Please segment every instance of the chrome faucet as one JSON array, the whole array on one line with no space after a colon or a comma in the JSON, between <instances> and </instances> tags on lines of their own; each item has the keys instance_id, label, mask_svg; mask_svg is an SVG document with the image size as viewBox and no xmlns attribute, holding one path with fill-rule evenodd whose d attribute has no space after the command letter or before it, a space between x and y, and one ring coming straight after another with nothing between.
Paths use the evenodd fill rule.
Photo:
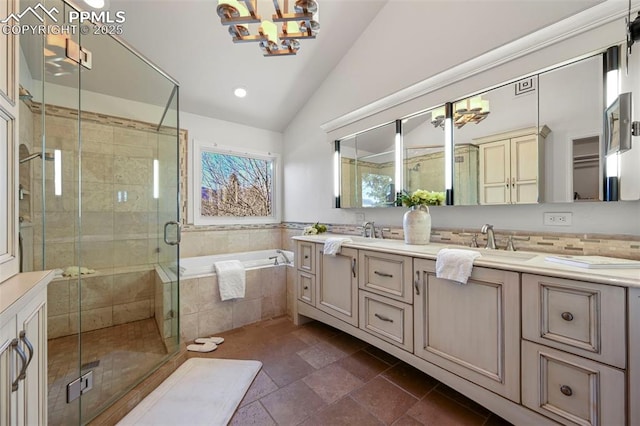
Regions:
<instances>
[{"instance_id":1,"label":"chrome faucet","mask_svg":"<svg viewBox=\"0 0 640 426\"><path fill-rule=\"evenodd\" d=\"M487 242L485 248L487 249L491 249L495 250L497 248L496 246L495 237L493 229L493 225L488 224L484 224L481 229L481 233L487 235Z\"/></svg>"},{"instance_id":2,"label":"chrome faucet","mask_svg":"<svg viewBox=\"0 0 640 426\"><path fill-rule=\"evenodd\" d=\"M373 239L376 238L375 233L375 226L373 221L370 222L368 221L363 224L363 235L361 236L371 238ZM367 233L367 229L369 229L369 233Z\"/></svg>"},{"instance_id":3,"label":"chrome faucet","mask_svg":"<svg viewBox=\"0 0 640 426\"><path fill-rule=\"evenodd\" d=\"M284 251L280 249L277 249L276 252L281 255L282 255L285 260L288 263L286 264L290 264L292 263L291 261Z\"/></svg>"}]
</instances>

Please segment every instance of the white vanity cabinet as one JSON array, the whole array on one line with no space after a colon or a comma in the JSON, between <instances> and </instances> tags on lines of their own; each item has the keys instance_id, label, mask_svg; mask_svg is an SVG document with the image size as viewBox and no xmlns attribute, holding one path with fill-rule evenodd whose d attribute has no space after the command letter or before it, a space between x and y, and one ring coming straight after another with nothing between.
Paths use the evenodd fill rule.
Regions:
<instances>
[{"instance_id":1,"label":"white vanity cabinet","mask_svg":"<svg viewBox=\"0 0 640 426\"><path fill-rule=\"evenodd\" d=\"M415 355L442 367L515 402L520 400L520 344L519 273L476 267L465 285L435 277L435 261L415 258L414 267L418 282L414 303Z\"/></svg>"},{"instance_id":2,"label":"white vanity cabinet","mask_svg":"<svg viewBox=\"0 0 640 426\"><path fill-rule=\"evenodd\" d=\"M0 304L3 308L0 312L0 407L0 425L45 425L47 421L47 316L46 308L47 294L47 285L51 278L51 273L44 271L17 275L0 285ZM15 301L7 306L2 304L15 299ZM18 293L24 291L18 298L13 297Z\"/></svg>"},{"instance_id":3,"label":"white vanity cabinet","mask_svg":"<svg viewBox=\"0 0 640 426\"><path fill-rule=\"evenodd\" d=\"M318 269L316 285L315 304L317 308L356 327L358 326L358 270L357 266L358 256L358 250L343 247L338 255L323 255L323 245L316 244L316 264Z\"/></svg>"},{"instance_id":4,"label":"white vanity cabinet","mask_svg":"<svg viewBox=\"0 0 640 426\"><path fill-rule=\"evenodd\" d=\"M434 257L438 247L430 247L433 255L413 246L392 243L383 249L382 241L364 242L360 240L343 245L340 256L323 256L323 237L296 237L298 263L294 320L298 324L311 318L324 322L390 353L453 388L515 424L546 425L560 424L569 425L631 426L640 425L640 310L640 278L623 271L606 274L548 265L538 258L522 264L477 259L468 282L464 285L436 277ZM304 259L311 249L314 257Z\"/></svg>"},{"instance_id":5,"label":"white vanity cabinet","mask_svg":"<svg viewBox=\"0 0 640 426\"><path fill-rule=\"evenodd\" d=\"M522 281L523 293L522 305L523 313L522 325L523 333L522 354L523 404L561 423L595 425L625 425L625 413L626 383L625 374L627 350L626 309L626 290L621 287L523 273Z\"/></svg>"}]
</instances>

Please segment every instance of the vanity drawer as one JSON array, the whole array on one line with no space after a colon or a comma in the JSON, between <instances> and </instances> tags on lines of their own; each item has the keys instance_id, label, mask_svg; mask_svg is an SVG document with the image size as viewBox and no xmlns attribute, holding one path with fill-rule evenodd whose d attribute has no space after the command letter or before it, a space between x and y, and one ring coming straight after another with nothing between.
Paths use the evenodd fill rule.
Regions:
<instances>
[{"instance_id":1,"label":"vanity drawer","mask_svg":"<svg viewBox=\"0 0 640 426\"><path fill-rule=\"evenodd\" d=\"M359 288L411 304L413 302L412 283L412 258L403 256L364 250L360 250L359 258L360 268L360 275Z\"/></svg>"},{"instance_id":2,"label":"vanity drawer","mask_svg":"<svg viewBox=\"0 0 640 426\"><path fill-rule=\"evenodd\" d=\"M297 284L298 288L297 295L298 300L305 302L314 306L315 302L315 282L316 278L315 275L310 274L303 271L298 271L297 276Z\"/></svg>"},{"instance_id":3,"label":"vanity drawer","mask_svg":"<svg viewBox=\"0 0 640 426\"><path fill-rule=\"evenodd\" d=\"M625 425L625 376L622 371L596 362L523 340L522 347L522 396L524 405L563 424L598 425Z\"/></svg>"},{"instance_id":4,"label":"vanity drawer","mask_svg":"<svg viewBox=\"0 0 640 426\"><path fill-rule=\"evenodd\" d=\"M360 328L369 333L386 341L402 348L410 352L413 352L413 329L412 324L413 310L411 306L404 303L361 290L359 293Z\"/></svg>"},{"instance_id":5,"label":"vanity drawer","mask_svg":"<svg viewBox=\"0 0 640 426\"><path fill-rule=\"evenodd\" d=\"M315 244L309 242L297 241L297 252L296 257L297 265L297 269L305 271L312 274L315 274L315 252L314 248Z\"/></svg>"},{"instance_id":6,"label":"vanity drawer","mask_svg":"<svg viewBox=\"0 0 640 426\"><path fill-rule=\"evenodd\" d=\"M626 367L626 322L625 288L620 287L542 276L522 274L523 338L621 368Z\"/></svg>"}]
</instances>

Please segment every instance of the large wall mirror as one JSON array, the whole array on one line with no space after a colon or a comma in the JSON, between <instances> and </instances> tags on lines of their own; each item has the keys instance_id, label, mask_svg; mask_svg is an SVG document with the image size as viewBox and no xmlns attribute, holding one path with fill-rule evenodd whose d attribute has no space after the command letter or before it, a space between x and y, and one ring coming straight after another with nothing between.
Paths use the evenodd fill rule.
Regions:
<instances>
[{"instance_id":1,"label":"large wall mirror","mask_svg":"<svg viewBox=\"0 0 640 426\"><path fill-rule=\"evenodd\" d=\"M604 174L612 167L612 159L604 157L603 116L605 105L604 56L599 54L543 70L539 73L520 78L451 102L452 127L453 205L482 205L598 201L603 199ZM341 175L341 207L371 207L394 206L393 193L403 190L411 192L417 189L445 192L445 155L444 106L399 119L402 137L401 155L397 155L394 139L396 133L395 122L338 141L342 158ZM633 170L615 171L619 174L633 174L634 178L621 181L620 185L635 185L640 179L640 167ZM396 181L398 176L403 176L401 188Z\"/></svg>"},{"instance_id":2,"label":"large wall mirror","mask_svg":"<svg viewBox=\"0 0 640 426\"><path fill-rule=\"evenodd\" d=\"M403 147L404 191L411 192L420 189L439 192L445 192L444 131L439 125L432 125L432 118L438 110L424 112L402 120Z\"/></svg>"},{"instance_id":3,"label":"large wall mirror","mask_svg":"<svg viewBox=\"0 0 640 426\"><path fill-rule=\"evenodd\" d=\"M357 134L338 141L336 148L339 152L340 190L336 198L337 206L343 208L387 207L395 205L396 169L395 164L396 142L396 123L392 122Z\"/></svg>"}]
</instances>

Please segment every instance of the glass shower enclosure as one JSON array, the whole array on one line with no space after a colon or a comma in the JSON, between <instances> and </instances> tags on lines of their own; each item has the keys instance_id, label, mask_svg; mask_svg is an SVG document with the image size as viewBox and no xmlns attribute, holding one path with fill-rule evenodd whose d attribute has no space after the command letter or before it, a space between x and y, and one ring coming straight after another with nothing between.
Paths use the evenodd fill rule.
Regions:
<instances>
[{"instance_id":1,"label":"glass shower enclosure","mask_svg":"<svg viewBox=\"0 0 640 426\"><path fill-rule=\"evenodd\" d=\"M177 267L179 242L178 161L180 133L178 119L178 86L176 82L116 37L90 31L87 35L78 31L73 34L21 35L20 96L20 211L23 271L56 269L56 276L48 288L48 421L50 425L86 424L134 387L177 352L179 347L178 302L178 282L168 267ZM59 0L41 2L47 10L58 9L56 25L66 25L72 6ZM22 11L38 2L21 1ZM25 20L36 18L25 14Z\"/></svg>"}]
</instances>

